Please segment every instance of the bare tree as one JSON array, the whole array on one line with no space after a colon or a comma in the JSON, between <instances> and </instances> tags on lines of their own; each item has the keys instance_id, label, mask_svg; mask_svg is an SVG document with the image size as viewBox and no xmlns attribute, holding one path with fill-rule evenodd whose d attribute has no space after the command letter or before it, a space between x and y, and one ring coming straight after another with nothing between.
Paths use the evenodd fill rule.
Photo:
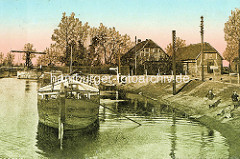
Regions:
<instances>
[{"instance_id":1,"label":"bare tree","mask_svg":"<svg viewBox=\"0 0 240 159\"><path fill-rule=\"evenodd\" d=\"M108 28L101 23L100 22L100 26L98 28L94 28L96 27L90 29L90 37L92 40L92 46L96 47L95 48L97 58L97 62L98 61L103 64L106 64L107 60L107 51L106 49L108 37Z\"/></svg>"},{"instance_id":2,"label":"bare tree","mask_svg":"<svg viewBox=\"0 0 240 159\"><path fill-rule=\"evenodd\" d=\"M133 44L130 40L130 36L126 34L122 36L115 28L116 27L110 28L108 28L101 23L99 27L97 28L91 28L90 31L90 38L92 39L91 50L96 52L94 53L96 54L92 53L92 55L95 55L95 59L97 62L95 63L108 64L116 64L118 60L117 59L120 53L120 56L125 53L133 46Z\"/></svg>"},{"instance_id":3,"label":"bare tree","mask_svg":"<svg viewBox=\"0 0 240 159\"><path fill-rule=\"evenodd\" d=\"M71 48L74 49L74 54L78 53L79 47L81 47L84 43L86 40L88 36L88 31L90 27L89 27L88 23L82 24L82 20L81 22L78 18L75 18L75 13L73 13L69 16L66 16L66 14L64 11L60 24L59 22L58 28L54 30L54 32L52 36L52 40L56 42L56 46L60 48L63 54L64 52L65 54L65 55L62 62L68 65L70 62L70 56Z\"/></svg>"},{"instance_id":4,"label":"bare tree","mask_svg":"<svg viewBox=\"0 0 240 159\"><path fill-rule=\"evenodd\" d=\"M13 66L13 62L15 57L15 55L10 52L8 53L7 54L4 60L4 64L8 66Z\"/></svg>"},{"instance_id":5,"label":"bare tree","mask_svg":"<svg viewBox=\"0 0 240 159\"><path fill-rule=\"evenodd\" d=\"M240 45L240 11L237 7L234 11L231 11L231 15L228 20L225 24L224 33L225 31L225 41L227 42L227 46L223 54L224 58L229 61L231 62L235 57L238 57L238 49Z\"/></svg>"},{"instance_id":6,"label":"bare tree","mask_svg":"<svg viewBox=\"0 0 240 159\"><path fill-rule=\"evenodd\" d=\"M183 40L179 37L177 37L176 40L176 50L179 48L187 46L186 45L186 40ZM169 43L165 49L167 54L170 56L172 56L173 48L172 47L172 43Z\"/></svg>"},{"instance_id":7,"label":"bare tree","mask_svg":"<svg viewBox=\"0 0 240 159\"><path fill-rule=\"evenodd\" d=\"M55 44L51 44L49 48L46 48L44 52L46 52L46 54L39 56L37 60L38 65L45 65L49 66L49 65L53 66L51 65L56 65L59 61L60 55L59 50Z\"/></svg>"},{"instance_id":8,"label":"bare tree","mask_svg":"<svg viewBox=\"0 0 240 159\"><path fill-rule=\"evenodd\" d=\"M4 61L4 55L1 51L0 53L0 66L2 66Z\"/></svg>"}]
</instances>

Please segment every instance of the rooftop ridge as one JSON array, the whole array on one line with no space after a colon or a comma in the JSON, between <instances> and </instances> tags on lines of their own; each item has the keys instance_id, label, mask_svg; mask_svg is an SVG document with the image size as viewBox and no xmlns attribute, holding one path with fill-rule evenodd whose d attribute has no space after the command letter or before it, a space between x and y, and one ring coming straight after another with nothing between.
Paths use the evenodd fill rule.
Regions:
<instances>
[{"instance_id":1,"label":"rooftop ridge","mask_svg":"<svg viewBox=\"0 0 240 159\"><path fill-rule=\"evenodd\" d=\"M186 46L182 47L181 47L178 49L185 48L196 45L201 45L201 43L197 43L195 44L190 44ZM208 42L204 42L204 44L210 44Z\"/></svg>"}]
</instances>

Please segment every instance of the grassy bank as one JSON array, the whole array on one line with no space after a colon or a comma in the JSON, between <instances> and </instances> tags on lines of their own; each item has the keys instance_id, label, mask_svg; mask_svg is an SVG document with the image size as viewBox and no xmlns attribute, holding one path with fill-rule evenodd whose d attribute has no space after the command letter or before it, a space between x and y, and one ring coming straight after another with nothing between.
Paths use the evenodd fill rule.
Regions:
<instances>
[{"instance_id":1,"label":"grassy bank","mask_svg":"<svg viewBox=\"0 0 240 159\"><path fill-rule=\"evenodd\" d=\"M224 110L226 115L226 111L231 110L231 116L235 118L240 117L240 108L234 109L233 103L231 97L233 91L240 92L240 87L235 84L231 84L223 83L215 81L207 81L205 82L194 80L187 84L183 83L177 84L177 90L182 90L176 94L178 95L172 95L172 84L168 83L155 83L157 84L149 83L144 85L140 84L127 84L121 87L124 91L140 94L144 96L148 97L163 103L183 110L191 116L196 116L207 115L213 117L221 118L221 112L223 118L225 117L222 111ZM213 100L209 100L206 95L211 88L215 96ZM221 103L215 108L209 108L209 104L213 104L215 102L221 98Z\"/></svg>"}]
</instances>

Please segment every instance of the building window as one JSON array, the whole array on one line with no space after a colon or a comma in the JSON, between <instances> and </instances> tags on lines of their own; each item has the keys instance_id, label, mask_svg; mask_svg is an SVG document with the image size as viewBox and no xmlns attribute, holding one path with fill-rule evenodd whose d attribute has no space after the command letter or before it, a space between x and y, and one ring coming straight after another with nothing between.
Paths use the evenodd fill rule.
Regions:
<instances>
[{"instance_id":1,"label":"building window","mask_svg":"<svg viewBox=\"0 0 240 159\"><path fill-rule=\"evenodd\" d=\"M148 58L150 54L148 52L144 54L146 55L145 56Z\"/></svg>"},{"instance_id":2,"label":"building window","mask_svg":"<svg viewBox=\"0 0 240 159\"><path fill-rule=\"evenodd\" d=\"M212 54L209 54L209 59L213 59L213 58Z\"/></svg>"},{"instance_id":3,"label":"building window","mask_svg":"<svg viewBox=\"0 0 240 159\"><path fill-rule=\"evenodd\" d=\"M153 48L153 52L156 53L158 52L158 48Z\"/></svg>"},{"instance_id":4,"label":"building window","mask_svg":"<svg viewBox=\"0 0 240 159\"><path fill-rule=\"evenodd\" d=\"M149 52L149 48L145 48L145 52Z\"/></svg>"}]
</instances>

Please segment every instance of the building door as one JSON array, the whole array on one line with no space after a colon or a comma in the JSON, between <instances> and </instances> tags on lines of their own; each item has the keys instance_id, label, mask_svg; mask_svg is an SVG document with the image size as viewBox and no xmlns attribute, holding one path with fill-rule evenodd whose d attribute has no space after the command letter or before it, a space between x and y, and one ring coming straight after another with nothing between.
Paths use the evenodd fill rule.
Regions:
<instances>
[{"instance_id":1,"label":"building door","mask_svg":"<svg viewBox=\"0 0 240 159\"><path fill-rule=\"evenodd\" d=\"M208 61L207 64L207 72L209 73L213 73L213 70L209 68L211 67L209 66L214 66L214 61L212 60L210 61Z\"/></svg>"}]
</instances>

